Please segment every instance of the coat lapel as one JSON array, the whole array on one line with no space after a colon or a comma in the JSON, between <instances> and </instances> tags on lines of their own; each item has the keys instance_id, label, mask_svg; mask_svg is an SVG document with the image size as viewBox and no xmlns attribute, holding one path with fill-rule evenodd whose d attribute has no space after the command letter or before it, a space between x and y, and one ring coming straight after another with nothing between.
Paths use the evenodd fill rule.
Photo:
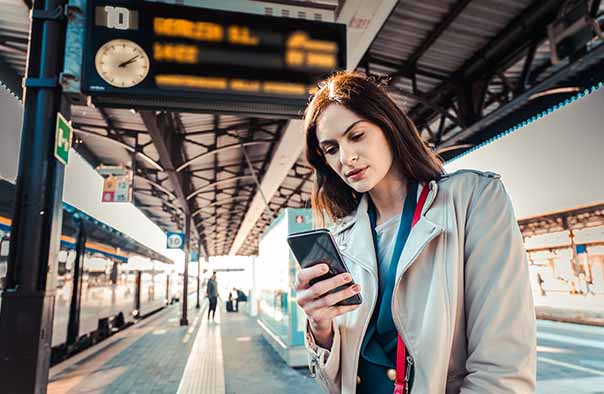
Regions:
<instances>
[{"instance_id":1,"label":"coat lapel","mask_svg":"<svg viewBox=\"0 0 604 394\"><path fill-rule=\"evenodd\" d=\"M372 238L369 217L367 213L368 196L364 195L361 199L356 211L349 220L348 224L344 226L343 230L351 225L342 253L343 254L374 274L376 278L378 277L377 259L374 248L372 244ZM434 200L438 191L438 186L437 182L433 181L429 183L430 190L419 220L413 228L410 233L398 263L396 281L413 264L418 256L428 243L440 235L445 230L442 226L428 219L424 215ZM366 245L366 247L357 247L360 245Z\"/></svg>"},{"instance_id":2,"label":"coat lapel","mask_svg":"<svg viewBox=\"0 0 604 394\"><path fill-rule=\"evenodd\" d=\"M422 211L420 218L413 228L412 228L400 258L398 262L395 283L397 283L400 278L415 261L417 257L426 246L430 242L444 232L444 226L436 223L427 218L425 214L428 210L435 199L438 192L438 183L432 180L427 186L430 190Z\"/></svg>"},{"instance_id":3,"label":"coat lapel","mask_svg":"<svg viewBox=\"0 0 604 394\"><path fill-rule=\"evenodd\" d=\"M372 244L372 238L368 213L367 215L368 198L365 194L361 199L352 220L354 224L351 229L346 241L347 247L341 252L373 274L377 279L378 275L377 264L377 259L374 248ZM366 247L356 247L359 245L366 245Z\"/></svg>"},{"instance_id":4,"label":"coat lapel","mask_svg":"<svg viewBox=\"0 0 604 394\"><path fill-rule=\"evenodd\" d=\"M399 280L400 276L415 262L417 257L429 242L436 238L438 236L444 231L443 227L422 216L420 219L412 229L410 233L398 263L395 283Z\"/></svg>"}]
</instances>

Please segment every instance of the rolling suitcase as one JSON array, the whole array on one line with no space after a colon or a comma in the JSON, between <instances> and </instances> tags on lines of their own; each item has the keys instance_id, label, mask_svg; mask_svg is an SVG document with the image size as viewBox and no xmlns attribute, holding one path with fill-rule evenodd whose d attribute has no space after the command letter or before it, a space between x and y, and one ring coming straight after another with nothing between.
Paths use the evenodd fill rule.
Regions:
<instances>
[{"instance_id":1,"label":"rolling suitcase","mask_svg":"<svg viewBox=\"0 0 604 394\"><path fill-rule=\"evenodd\" d=\"M233 312L233 304L231 300L227 300L229 301L226 301L226 311L229 312Z\"/></svg>"}]
</instances>

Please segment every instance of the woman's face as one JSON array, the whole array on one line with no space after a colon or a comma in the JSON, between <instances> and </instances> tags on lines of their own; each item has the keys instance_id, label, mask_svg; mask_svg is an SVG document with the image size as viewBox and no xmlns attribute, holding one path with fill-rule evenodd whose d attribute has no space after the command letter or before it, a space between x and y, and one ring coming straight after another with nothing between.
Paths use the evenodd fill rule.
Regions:
<instances>
[{"instance_id":1,"label":"woman's face","mask_svg":"<svg viewBox=\"0 0 604 394\"><path fill-rule=\"evenodd\" d=\"M319 146L323 153L329 166L349 185L356 191L360 193L368 192L384 179L392 167L393 158L391 150L383 132L380 127L361 118L356 114L343 106L335 103L328 106L320 116L317 122L316 132Z\"/></svg>"}]
</instances>

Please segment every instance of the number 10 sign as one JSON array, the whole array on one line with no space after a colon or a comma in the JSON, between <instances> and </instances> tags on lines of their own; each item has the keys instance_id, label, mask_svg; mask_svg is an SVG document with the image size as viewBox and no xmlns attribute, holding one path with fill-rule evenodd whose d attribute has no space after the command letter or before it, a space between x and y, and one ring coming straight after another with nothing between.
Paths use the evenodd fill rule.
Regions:
<instances>
[{"instance_id":1,"label":"number 10 sign","mask_svg":"<svg viewBox=\"0 0 604 394\"><path fill-rule=\"evenodd\" d=\"M184 233L171 232L167 232L167 249L183 249L184 241Z\"/></svg>"}]
</instances>

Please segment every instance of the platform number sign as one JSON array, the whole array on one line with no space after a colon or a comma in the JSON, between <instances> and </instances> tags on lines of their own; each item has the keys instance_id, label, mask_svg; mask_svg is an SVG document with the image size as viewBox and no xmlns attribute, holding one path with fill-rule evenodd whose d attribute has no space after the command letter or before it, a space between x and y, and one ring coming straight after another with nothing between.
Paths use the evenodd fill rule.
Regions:
<instances>
[{"instance_id":1,"label":"platform number sign","mask_svg":"<svg viewBox=\"0 0 604 394\"><path fill-rule=\"evenodd\" d=\"M97 6L95 14L95 25L103 26L109 29L126 31L129 30L138 30L138 11L119 6Z\"/></svg>"},{"instance_id":2,"label":"platform number sign","mask_svg":"<svg viewBox=\"0 0 604 394\"><path fill-rule=\"evenodd\" d=\"M67 121L61 114L62 113L57 113L57 118L55 140L54 154L57 160L64 165L68 164L69 151L71 147L72 141L72 127Z\"/></svg>"},{"instance_id":3,"label":"platform number sign","mask_svg":"<svg viewBox=\"0 0 604 394\"><path fill-rule=\"evenodd\" d=\"M107 27L110 28L122 30L126 30L130 29L130 12L127 8L121 7L105 6L104 10L106 13Z\"/></svg>"},{"instance_id":4,"label":"platform number sign","mask_svg":"<svg viewBox=\"0 0 604 394\"><path fill-rule=\"evenodd\" d=\"M168 232L167 235L167 248L170 249L183 249L184 243L184 233Z\"/></svg>"}]
</instances>

